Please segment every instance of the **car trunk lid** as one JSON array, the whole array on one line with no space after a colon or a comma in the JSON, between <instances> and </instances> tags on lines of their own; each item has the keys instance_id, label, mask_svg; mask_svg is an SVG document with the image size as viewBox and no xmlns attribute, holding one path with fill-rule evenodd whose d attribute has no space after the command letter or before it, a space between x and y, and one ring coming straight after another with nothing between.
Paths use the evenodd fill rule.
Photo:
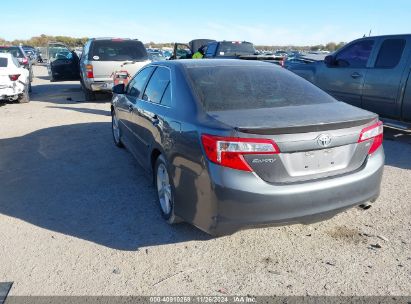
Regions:
<instances>
[{"instance_id":1,"label":"car trunk lid","mask_svg":"<svg viewBox=\"0 0 411 304\"><path fill-rule=\"evenodd\" d=\"M359 143L358 141L361 131L366 127L376 122L378 118L376 114L340 102L264 109L218 111L208 112L208 114L218 121L233 128L235 133L235 137L244 138L272 139L278 146L281 153L275 154L267 154L261 155L257 154L245 155L244 158L254 172L267 182L272 183L285 183L298 182L348 173L360 169L366 160L371 143L367 141Z\"/></svg>"}]
</instances>

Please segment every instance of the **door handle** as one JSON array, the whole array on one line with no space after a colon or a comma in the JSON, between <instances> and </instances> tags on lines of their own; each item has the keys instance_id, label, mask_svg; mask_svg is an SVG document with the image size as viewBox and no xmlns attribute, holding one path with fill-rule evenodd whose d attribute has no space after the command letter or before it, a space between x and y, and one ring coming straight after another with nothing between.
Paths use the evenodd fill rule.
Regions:
<instances>
[{"instance_id":1,"label":"door handle","mask_svg":"<svg viewBox=\"0 0 411 304\"><path fill-rule=\"evenodd\" d=\"M362 77L363 76L359 73L357 72L355 72L351 74L351 76L354 80L355 79Z\"/></svg>"},{"instance_id":2,"label":"door handle","mask_svg":"<svg viewBox=\"0 0 411 304\"><path fill-rule=\"evenodd\" d=\"M128 111L131 112L133 111L133 105L129 104L131 105L128 105Z\"/></svg>"}]
</instances>

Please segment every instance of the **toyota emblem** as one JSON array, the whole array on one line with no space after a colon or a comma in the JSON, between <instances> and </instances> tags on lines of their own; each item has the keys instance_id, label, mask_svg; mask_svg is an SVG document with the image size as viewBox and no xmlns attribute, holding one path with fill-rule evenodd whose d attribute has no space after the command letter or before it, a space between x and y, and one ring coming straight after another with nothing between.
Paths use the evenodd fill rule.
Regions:
<instances>
[{"instance_id":1,"label":"toyota emblem","mask_svg":"<svg viewBox=\"0 0 411 304\"><path fill-rule=\"evenodd\" d=\"M328 147L331 143L332 139L330 135L326 134L322 134L318 136L317 141L318 145L321 147Z\"/></svg>"}]
</instances>

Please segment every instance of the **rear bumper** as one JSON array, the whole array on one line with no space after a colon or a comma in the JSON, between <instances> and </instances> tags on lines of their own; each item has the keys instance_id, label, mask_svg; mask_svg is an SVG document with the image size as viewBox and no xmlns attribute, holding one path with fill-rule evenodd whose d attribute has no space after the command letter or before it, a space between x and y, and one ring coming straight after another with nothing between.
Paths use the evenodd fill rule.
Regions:
<instances>
[{"instance_id":1,"label":"rear bumper","mask_svg":"<svg viewBox=\"0 0 411 304\"><path fill-rule=\"evenodd\" d=\"M253 173L229 169L213 164L209 164L209 176L200 176L197 184L207 185L205 179L209 178L211 182L208 191L205 187L197 190L197 204L194 209L195 214L188 214L188 220L201 229L213 235L228 234L247 227L259 225L276 225L300 223L306 224L329 218L346 209L377 198L379 195L384 163L384 152L382 147L368 158L366 164L358 171L348 174L309 182L278 185L268 184ZM177 207L176 212L179 216Z\"/></svg>"},{"instance_id":2,"label":"rear bumper","mask_svg":"<svg viewBox=\"0 0 411 304\"><path fill-rule=\"evenodd\" d=\"M0 85L0 100L13 99L13 100L17 99L19 95L23 94L24 90L24 85L18 84L14 86L3 87L5 86Z\"/></svg>"},{"instance_id":3,"label":"rear bumper","mask_svg":"<svg viewBox=\"0 0 411 304\"><path fill-rule=\"evenodd\" d=\"M97 91L107 92L111 92L113 87L113 79L111 78L94 78L90 79L84 79L83 81L87 89L92 91L99 92Z\"/></svg>"}]
</instances>

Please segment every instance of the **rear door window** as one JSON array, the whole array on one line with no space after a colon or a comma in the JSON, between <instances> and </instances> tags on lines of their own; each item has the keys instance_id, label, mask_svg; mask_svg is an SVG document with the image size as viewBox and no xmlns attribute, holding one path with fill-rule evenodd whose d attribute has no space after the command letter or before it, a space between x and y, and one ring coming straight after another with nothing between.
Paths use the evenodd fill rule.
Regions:
<instances>
[{"instance_id":1,"label":"rear door window","mask_svg":"<svg viewBox=\"0 0 411 304\"><path fill-rule=\"evenodd\" d=\"M401 59L404 49L406 41L403 39L387 39L383 42L379 51L375 65L375 68L393 68L397 66Z\"/></svg>"},{"instance_id":2,"label":"rear door window","mask_svg":"<svg viewBox=\"0 0 411 304\"><path fill-rule=\"evenodd\" d=\"M8 59L6 58L0 58L0 67L7 67L8 65Z\"/></svg>"},{"instance_id":3,"label":"rear door window","mask_svg":"<svg viewBox=\"0 0 411 304\"><path fill-rule=\"evenodd\" d=\"M88 57L89 60L104 61L143 61L148 59L148 55L145 47L142 42L134 40L118 40L114 39L112 40L94 40L90 51Z\"/></svg>"},{"instance_id":4,"label":"rear door window","mask_svg":"<svg viewBox=\"0 0 411 304\"><path fill-rule=\"evenodd\" d=\"M217 56L230 56L247 55L251 55L255 54L255 50L253 44L248 42L247 42L225 41L227 42L220 42L219 47L217 52Z\"/></svg>"},{"instance_id":5,"label":"rear door window","mask_svg":"<svg viewBox=\"0 0 411 304\"><path fill-rule=\"evenodd\" d=\"M142 69L132 80L129 84L127 88L127 95L134 97L138 97L139 96L141 91L143 90L144 86L151 74L154 69L154 67L150 66L149 67Z\"/></svg>"},{"instance_id":6,"label":"rear door window","mask_svg":"<svg viewBox=\"0 0 411 304\"><path fill-rule=\"evenodd\" d=\"M155 103L161 103L164 94L169 85L170 81L170 72L168 68L162 67L158 67L153 74L147 86L142 99ZM170 102L166 100L169 97L166 97L165 102Z\"/></svg>"},{"instance_id":7,"label":"rear door window","mask_svg":"<svg viewBox=\"0 0 411 304\"><path fill-rule=\"evenodd\" d=\"M374 44L374 40L361 40L350 45L341 51L336 55L336 60L338 67L362 68L365 68L367 64L369 58Z\"/></svg>"}]
</instances>

